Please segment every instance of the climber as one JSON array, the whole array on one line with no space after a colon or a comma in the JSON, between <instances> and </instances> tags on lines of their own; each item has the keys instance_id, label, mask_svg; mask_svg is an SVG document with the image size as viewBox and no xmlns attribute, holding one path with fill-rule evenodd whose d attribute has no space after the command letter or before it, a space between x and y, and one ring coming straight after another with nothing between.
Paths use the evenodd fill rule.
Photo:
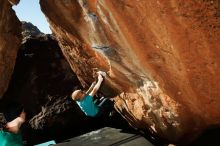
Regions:
<instances>
[{"instance_id":1,"label":"climber","mask_svg":"<svg viewBox=\"0 0 220 146\"><path fill-rule=\"evenodd\" d=\"M18 103L13 102L9 104L3 112L4 113L0 113L0 146L15 146L13 145L19 146L23 146L23 143L20 128L21 130L21 125L25 122L26 114L24 111L23 106Z\"/></svg>"},{"instance_id":2,"label":"climber","mask_svg":"<svg viewBox=\"0 0 220 146\"><path fill-rule=\"evenodd\" d=\"M98 81L97 82L93 82L89 89L85 92L81 90L75 90L72 94L72 98L78 105L85 114L86 115L91 117L95 117L101 114L102 112L102 107L104 104L108 99L103 97L99 99L94 100L94 97L98 91L100 87L102 82L103 82L103 78L106 77L106 73L101 71L98 71L97 73L98 77ZM97 104L95 103L99 101L101 103Z\"/></svg>"}]
</instances>

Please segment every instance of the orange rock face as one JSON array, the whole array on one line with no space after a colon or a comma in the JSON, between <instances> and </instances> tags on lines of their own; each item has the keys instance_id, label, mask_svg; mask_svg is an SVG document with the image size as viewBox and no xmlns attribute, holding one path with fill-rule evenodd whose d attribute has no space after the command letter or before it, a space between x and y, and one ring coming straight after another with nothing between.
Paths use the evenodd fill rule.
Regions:
<instances>
[{"instance_id":1,"label":"orange rock face","mask_svg":"<svg viewBox=\"0 0 220 146\"><path fill-rule=\"evenodd\" d=\"M0 99L7 88L12 74L16 58L17 52L18 49L21 41L21 26L20 22L16 16L14 11L11 9L12 5L6 0L1 0L0 3Z\"/></svg>"},{"instance_id":2,"label":"orange rock face","mask_svg":"<svg viewBox=\"0 0 220 146\"><path fill-rule=\"evenodd\" d=\"M49 0L45 1L41 0L41 7L51 25L52 30L58 39L63 52L73 69L84 86L88 85L92 80L92 68L96 67L108 72L109 76L102 91L115 99L115 107L128 122L135 127L148 130L173 142L180 142L184 139L188 139L209 126L220 124L220 40L220 5L219 1L183 1L175 0L169 1L157 0L86 0L71 1Z\"/></svg>"}]
</instances>

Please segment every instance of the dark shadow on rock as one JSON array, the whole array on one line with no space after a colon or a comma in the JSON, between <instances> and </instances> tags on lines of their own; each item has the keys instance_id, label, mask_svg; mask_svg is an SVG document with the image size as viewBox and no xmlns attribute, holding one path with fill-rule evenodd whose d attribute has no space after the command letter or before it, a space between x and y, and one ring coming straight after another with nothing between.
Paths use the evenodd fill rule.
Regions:
<instances>
[{"instance_id":1,"label":"dark shadow on rock","mask_svg":"<svg viewBox=\"0 0 220 146\"><path fill-rule=\"evenodd\" d=\"M70 96L73 90L77 88L82 88L76 76L72 71L68 63L65 59L55 38L51 35L47 35L37 32L36 35L31 35L36 27L27 26L32 30L22 34L28 36L24 39L21 48L19 49L13 75L8 89L0 103L0 111L4 109L4 105L13 101L17 101L23 104L27 115L27 120L22 129L23 137L27 145L33 145L47 141L52 139L58 142L76 136L107 126L117 127L118 125L121 129L125 129L128 127L132 129L120 115L109 117L109 111L105 112L102 116L95 118L86 117L79 108L74 101L71 100ZM107 93L110 91L104 91Z\"/></svg>"},{"instance_id":2,"label":"dark shadow on rock","mask_svg":"<svg viewBox=\"0 0 220 146\"><path fill-rule=\"evenodd\" d=\"M215 127L208 129L202 133L199 137L192 142L191 142L190 146L219 146L220 144L219 135L220 137L220 127L218 126L219 127Z\"/></svg>"}]
</instances>

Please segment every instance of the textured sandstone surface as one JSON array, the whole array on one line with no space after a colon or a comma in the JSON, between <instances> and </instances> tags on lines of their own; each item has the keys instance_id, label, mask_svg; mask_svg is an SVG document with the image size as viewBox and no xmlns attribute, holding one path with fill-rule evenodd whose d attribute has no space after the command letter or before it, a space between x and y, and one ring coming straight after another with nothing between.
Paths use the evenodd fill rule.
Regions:
<instances>
[{"instance_id":1,"label":"textured sandstone surface","mask_svg":"<svg viewBox=\"0 0 220 146\"><path fill-rule=\"evenodd\" d=\"M0 99L6 90L12 74L16 58L17 52L18 49L21 41L21 26L20 22L16 16L14 11L11 9L12 5L6 0L1 0L0 3Z\"/></svg>"},{"instance_id":2,"label":"textured sandstone surface","mask_svg":"<svg viewBox=\"0 0 220 146\"><path fill-rule=\"evenodd\" d=\"M46 35L40 32L38 28L30 23L22 22L22 32L23 38L22 43L18 51L16 62L11 80L8 88L0 102L0 111L6 105L12 101L17 101L23 104L27 115L27 123L22 131L24 140L27 142L27 145L34 145L40 142L42 138L44 141L52 139L61 139L68 134L68 130L65 129L66 127L76 129L75 126L86 121L85 119L83 122L83 114L71 100L69 96L74 88L80 84L76 76L71 69L67 61L66 61L56 40L52 35ZM42 131L38 134L37 130ZM56 134L59 130L60 135ZM78 117L77 119L73 119L73 117ZM52 132L58 136L54 136ZM75 125L71 126L71 124Z\"/></svg>"},{"instance_id":3,"label":"textured sandstone surface","mask_svg":"<svg viewBox=\"0 0 220 146\"><path fill-rule=\"evenodd\" d=\"M32 117L36 115L43 109L47 109L48 114L50 119L53 114L49 112L51 110L49 105L55 105L53 110L60 110L60 112L56 112L57 114L65 111L66 103L65 102L69 103L70 97L68 101L65 97L65 99L58 99L70 95L73 89L80 85L79 81L78 81L76 76L71 69L68 63L65 59L63 55L56 39L52 35L48 35L41 33L39 29L35 26L30 23L22 22L22 34L23 36L22 43L17 54L16 64L15 65L13 74L8 89L5 93L3 99L0 103L0 107L7 104L9 102L15 100L21 102L24 106L27 113L28 111L28 116ZM43 127L46 125L42 124L40 126L41 120L46 120L42 117L34 123L39 126L32 127L35 129L41 129L37 127ZM50 121L51 125L54 121ZM60 103L59 108L58 103Z\"/></svg>"},{"instance_id":4,"label":"textured sandstone surface","mask_svg":"<svg viewBox=\"0 0 220 146\"><path fill-rule=\"evenodd\" d=\"M73 1L69 0L62 1L58 0L41 0L40 4L49 22L53 32L58 40L64 54L83 86L86 87L92 80L92 68L96 67L108 72L109 76L105 82L102 92L110 97L114 97L115 107L128 122L136 128L147 129L160 136L172 141L180 141L194 136L199 132L204 129L211 126L220 124L220 61L219 57L220 53L220 4L218 0L210 1L184 1L174 0L170 1L158 0L76 0Z\"/></svg>"}]
</instances>

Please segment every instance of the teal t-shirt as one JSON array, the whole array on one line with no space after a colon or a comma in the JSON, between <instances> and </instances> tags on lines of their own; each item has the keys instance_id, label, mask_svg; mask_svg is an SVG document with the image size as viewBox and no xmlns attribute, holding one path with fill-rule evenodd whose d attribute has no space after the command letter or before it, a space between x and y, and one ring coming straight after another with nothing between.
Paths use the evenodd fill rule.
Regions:
<instances>
[{"instance_id":1,"label":"teal t-shirt","mask_svg":"<svg viewBox=\"0 0 220 146\"><path fill-rule=\"evenodd\" d=\"M23 143L21 134L17 133L19 134L15 134L1 130L0 131L0 146L23 146Z\"/></svg>"},{"instance_id":2,"label":"teal t-shirt","mask_svg":"<svg viewBox=\"0 0 220 146\"><path fill-rule=\"evenodd\" d=\"M89 116L93 117L97 115L99 111L99 107L98 106L94 104L93 99L93 97L89 95L88 95L86 96L81 100L77 101L76 101L79 106L84 113L88 116Z\"/></svg>"}]
</instances>

